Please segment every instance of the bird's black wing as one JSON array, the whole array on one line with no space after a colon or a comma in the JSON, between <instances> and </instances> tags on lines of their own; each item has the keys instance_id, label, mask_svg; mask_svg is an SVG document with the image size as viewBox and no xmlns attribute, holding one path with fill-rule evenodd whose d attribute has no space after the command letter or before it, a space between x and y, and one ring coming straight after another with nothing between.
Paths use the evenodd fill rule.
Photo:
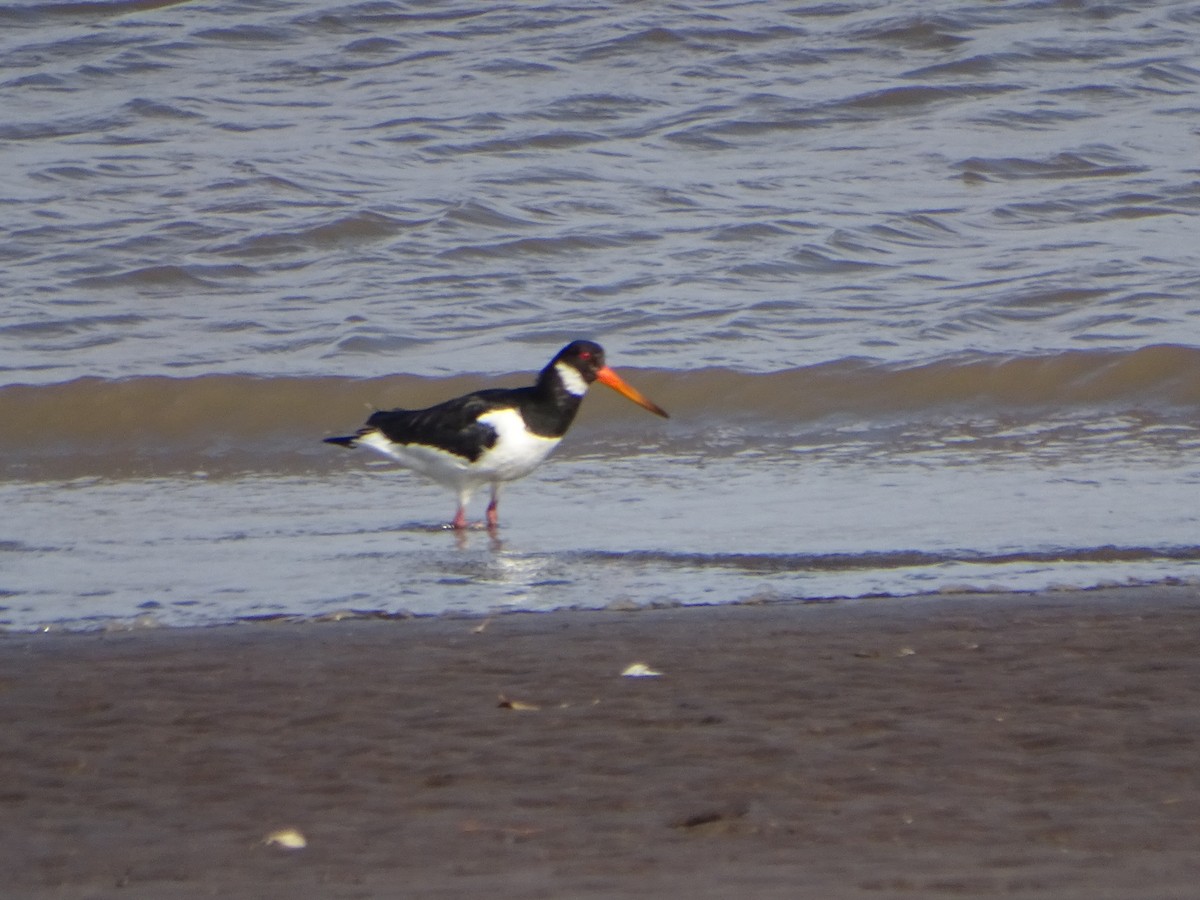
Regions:
<instances>
[{"instance_id":1,"label":"bird's black wing","mask_svg":"<svg viewBox=\"0 0 1200 900\"><path fill-rule=\"evenodd\" d=\"M367 421L365 430L376 429L390 440L399 444L418 444L436 447L474 462L497 441L497 433L491 426L478 420L480 416L491 410L513 406L513 391L496 389L477 392L420 410L393 409L375 412Z\"/></svg>"}]
</instances>

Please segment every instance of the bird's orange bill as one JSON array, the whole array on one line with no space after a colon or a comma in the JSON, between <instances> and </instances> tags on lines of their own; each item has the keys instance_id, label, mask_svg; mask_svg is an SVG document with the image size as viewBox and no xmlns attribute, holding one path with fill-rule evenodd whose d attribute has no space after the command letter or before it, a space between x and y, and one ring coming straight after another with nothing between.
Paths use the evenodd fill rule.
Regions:
<instances>
[{"instance_id":1,"label":"bird's orange bill","mask_svg":"<svg viewBox=\"0 0 1200 900\"><path fill-rule=\"evenodd\" d=\"M669 418L668 413L647 398L634 388L628 384L609 367L605 366L598 371L596 375L598 381L616 391L647 410L665 418Z\"/></svg>"}]
</instances>

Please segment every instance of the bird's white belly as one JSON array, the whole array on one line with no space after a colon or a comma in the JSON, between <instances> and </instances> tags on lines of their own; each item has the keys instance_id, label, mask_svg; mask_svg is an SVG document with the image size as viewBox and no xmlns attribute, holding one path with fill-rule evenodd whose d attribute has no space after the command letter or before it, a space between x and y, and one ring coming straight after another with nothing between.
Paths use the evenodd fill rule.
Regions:
<instances>
[{"instance_id":1,"label":"bird's white belly","mask_svg":"<svg viewBox=\"0 0 1200 900\"><path fill-rule=\"evenodd\" d=\"M457 486L469 480L470 462L462 457L433 447L415 444L397 444L378 432L371 432L359 438L358 443L382 454L417 472L449 486Z\"/></svg>"}]
</instances>

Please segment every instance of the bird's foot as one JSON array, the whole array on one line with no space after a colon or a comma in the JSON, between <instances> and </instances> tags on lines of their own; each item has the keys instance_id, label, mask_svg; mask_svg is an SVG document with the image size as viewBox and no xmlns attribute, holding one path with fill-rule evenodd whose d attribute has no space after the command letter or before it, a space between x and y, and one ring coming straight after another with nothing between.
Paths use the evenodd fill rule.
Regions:
<instances>
[{"instance_id":1,"label":"bird's foot","mask_svg":"<svg viewBox=\"0 0 1200 900\"><path fill-rule=\"evenodd\" d=\"M475 522L464 522L460 524L457 522L452 522L437 526L439 530L452 531L460 533L464 533L470 531L484 531L493 532L497 530L497 526L493 524L483 521L477 521Z\"/></svg>"}]
</instances>

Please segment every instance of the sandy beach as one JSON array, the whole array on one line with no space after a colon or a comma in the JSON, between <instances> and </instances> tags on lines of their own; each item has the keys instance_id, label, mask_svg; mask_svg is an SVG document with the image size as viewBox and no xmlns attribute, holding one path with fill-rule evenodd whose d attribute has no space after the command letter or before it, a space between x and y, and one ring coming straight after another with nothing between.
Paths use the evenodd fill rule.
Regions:
<instances>
[{"instance_id":1,"label":"sandy beach","mask_svg":"<svg viewBox=\"0 0 1200 900\"><path fill-rule=\"evenodd\" d=\"M1193 896L1200 867L1200 652L1200 591L1190 586L1018 595L945 596L829 603L507 615L498 617L247 624L214 628L0 636L0 865L7 898L351 898L900 897L1159 898ZM622 676L636 662L662 674Z\"/></svg>"}]
</instances>

